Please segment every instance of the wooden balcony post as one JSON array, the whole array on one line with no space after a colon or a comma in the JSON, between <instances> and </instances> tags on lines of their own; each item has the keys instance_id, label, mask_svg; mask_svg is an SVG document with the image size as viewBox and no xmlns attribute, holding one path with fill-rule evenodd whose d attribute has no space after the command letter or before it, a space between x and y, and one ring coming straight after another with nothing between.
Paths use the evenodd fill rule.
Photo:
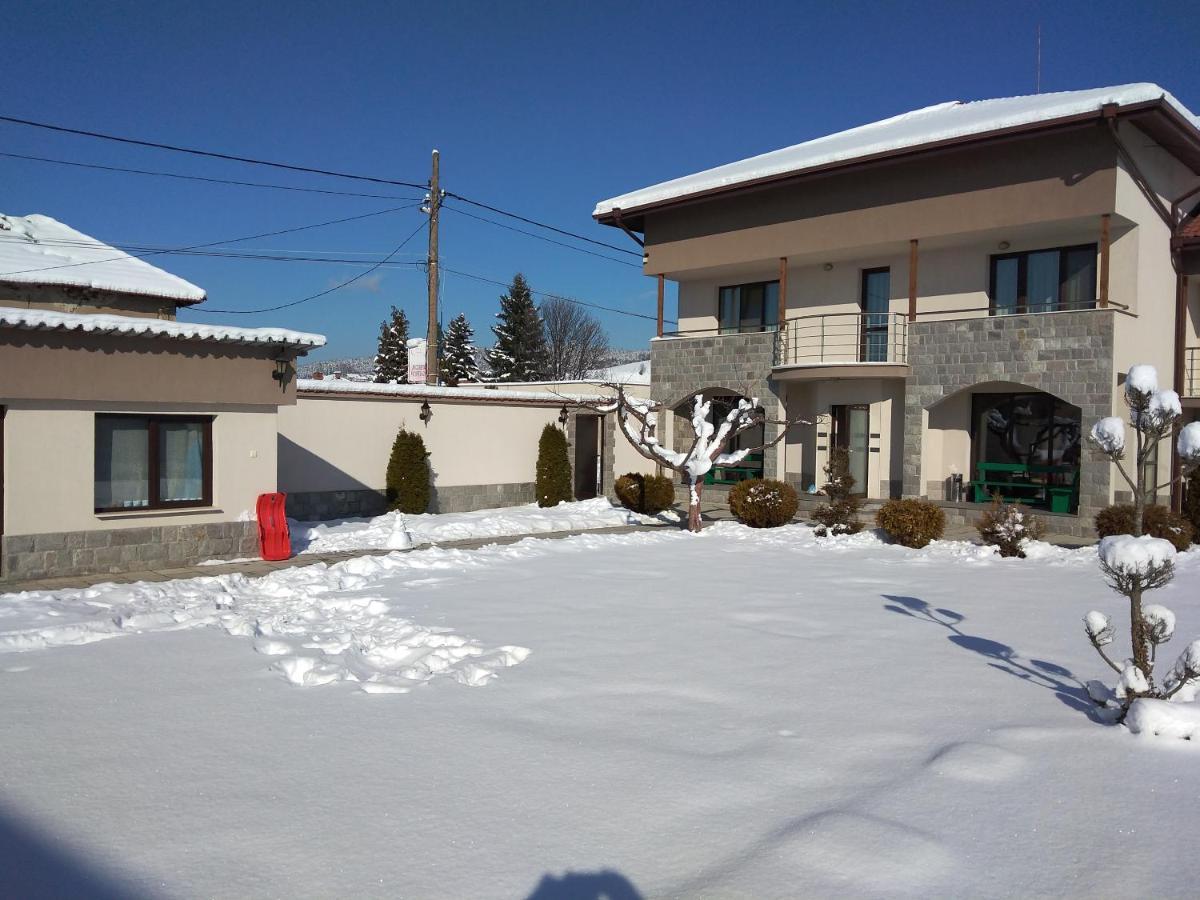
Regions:
<instances>
[{"instance_id":1,"label":"wooden balcony post","mask_svg":"<svg viewBox=\"0 0 1200 900\"><path fill-rule=\"evenodd\" d=\"M657 337L662 338L664 330L664 305L665 277L662 273L657 276Z\"/></svg>"},{"instance_id":2,"label":"wooden balcony post","mask_svg":"<svg viewBox=\"0 0 1200 900\"><path fill-rule=\"evenodd\" d=\"M778 301L777 322L781 331L785 328L787 301L788 269L787 257L779 258L779 278Z\"/></svg>"},{"instance_id":3,"label":"wooden balcony post","mask_svg":"<svg viewBox=\"0 0 1200 900\"><path fill-rule=\"evenodd\" d=\"M1099 294L1098 303L1099 307L1104 308L1108 306L1109 300L1110 245L1110 214L1105 213L1101 217L1100 250Z\"/></svg>"},{"instance_id":4,"label":"wooden balcony post","mask_svg":"<svg viewBox=\"0 0 1200 900\"><path fill-rule=\"evenodd\" d=\"M917 239L910 239L909 280L908 285L909 295L908 321L915 321L917 316L918 272L919 255Z\"/></svg>"}]
</instances>

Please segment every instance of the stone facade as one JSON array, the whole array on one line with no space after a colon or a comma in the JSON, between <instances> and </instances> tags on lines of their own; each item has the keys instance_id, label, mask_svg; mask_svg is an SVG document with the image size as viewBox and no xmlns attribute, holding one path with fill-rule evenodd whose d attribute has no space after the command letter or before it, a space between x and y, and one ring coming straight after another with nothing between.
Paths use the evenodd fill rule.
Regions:
<instances>
[{"instance_id":1,"label":"stone facade","mask_svg":"<svg viewBox=\"0 0 1200 900\"><path fill-rule=\"evenodd\" d=\"M347 491L294 492L287 495L286 508L288 517L301 521L326 521L345 518L372 517L387 512L387 502L383 490L364 489ZM534 482L517 483L443 486L432 485L428 512L451 513L529 504L536 499Z\"/></svg>"},{"instance_id":2,"label":"stone facade","mask_svg":"<svg viewBox=\"0 0 1200 900\"><path fill-rule=\"evenodd\" d=\"M929 496L933 486L921 484L922 413L948 397L982 383L1000 381L1013 382L1052 394L1080 408L1084 424L1110 414L1114 384L1113 343L1113 309L1061 313L986 317L940 322L917 322L909 325L909 359L912 374L906 379L903 452L905 496ZM1083 535L1090 531L1092 517L1109 502L1110 465L1085 451L1082 455L1078 517L1055 525Z\"/></svg>"},{"instance_id":3,"label":"stone facade","mask_svg":"<svg viewBox=\"0 0 1200 900\"><path fill-rule=\"evenodd\" d=\"M652 342L652 398L676 411L673 423L673 444L676 449L685 449L683 443L691 435L689 410L683 416L678 408L683 400L695 391L716 389L720 392L759 397L769 419L782 418L782 387L770 377L775 357L776 331L741 334L658 339ZM768 451L764 461L764 478L778 478L776 454ZM769 442L778 435L778 425L767 424L765 438Z\"/></svg>"},{"instance_id":4,"label":"stone facade","mask_svg":"<svg viewBox=\"0 0 1200 900\"><path fill-rule=\"evenodd\" d=\"M614 486L615 476L615 440L625 440L624 435L618 435L616 427L616 414L609 414L602 417L600 434L601 448L601 485L597 496L606 496L610 499L616 501ZM567 425L568 456L572 469L572 482L574 484L576 419L580 413L570 414Z\"/></svg>"},{"instance_id":5,"label":"stone facade","mask_svg":"<svg viewBox=\"0 0 1200 900\"><path fill-rule=\"evenodd\" d=\"M80 531L29 535L7 535L0 539L0 581L30 580L62 576L105 574L188 566L204 560L258 555L258 535L256 522L226 522L220 523Z\"/></svg>"}]
</instances>

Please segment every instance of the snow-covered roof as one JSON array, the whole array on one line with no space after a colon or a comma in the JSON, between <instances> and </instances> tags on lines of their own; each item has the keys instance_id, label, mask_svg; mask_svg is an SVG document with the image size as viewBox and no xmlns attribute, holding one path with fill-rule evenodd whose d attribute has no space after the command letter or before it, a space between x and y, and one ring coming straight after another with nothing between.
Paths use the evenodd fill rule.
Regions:
<instances>
[{"instance_id":1,"label":"snow-covered roof","mask_svg":"<svg viewBox=\"0 0 1200 900\"><path fill-rule=\"evenodd\" d=\"M1163 101L1199 130L1200 120L1165 89L1153 83L1137 83L1120 86L970 102L949 101L787 147L600 201L592 214L599 217L619 208L624 211L775 176L795 174L819 167L950 140L1093 113L1112 103L1122 106Z\"/></svg>"},{"instance_id":2,"label":"snow-covered roof","mask_svg":"<svg viewBox=\"0 0 1200 900\"><path fill-rule=\"evenodd\" d=\"M647 385L651 383L651 360L641 360L624 364L616 365L597 370L592 373L592 380L607 383L634 384Z\"/></svg>"},{"instance_id":3,"label":"snow-covered roof","mask_svg":"<svg viewBox=\"0 0 1200 900\"><path fill-rule=\"evenodd\" d=\"M205 290L193 284L44 215L14 216L0 214L0 282L27 284L65 285L169 299L179 303L198 303L206 298Z\"/></svg>"},{"instance_id":4,"label":"snow-covered roof","mask_svg":"<svg viewBox=\"0 0 1200 900\"><path fill-rule=\"evenodd\" d=\"M251 328L193 323L133 316L67 313L36 309L0 308L0 328L45 331L111 334L232 344L286 346L308 349L323 347L326 341L323 335L267 327Z\"/></svg>"},{"instance_id":5,"label":"snow-covered roof","mask_svg":"<svg viewBox=\"0 0 1200 900\"><path fill-rule=\"evenodd\" d=\"M351 382L341 379L298 379L297 390L302 393L362 394L388 396L400 399L421 399L466 400L500 402L535 402L545 405L557 405L564 402L581 403L593 403L602 402L611 398L594 394L561 394L480 387L453 387L438 385Z\"/></svg>"}]
</instances>

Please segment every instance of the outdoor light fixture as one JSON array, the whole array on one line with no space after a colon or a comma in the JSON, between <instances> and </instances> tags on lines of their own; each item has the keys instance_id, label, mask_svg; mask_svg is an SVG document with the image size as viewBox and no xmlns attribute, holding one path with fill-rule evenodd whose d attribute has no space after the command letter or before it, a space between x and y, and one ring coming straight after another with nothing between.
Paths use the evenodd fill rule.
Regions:
<instances>
[{"instance_id":1,"label":"outdoor light fixture","mask_svg":"<svg viewBox=\"0 0 1200 900\"><path fill-rule=\"evenodd\" d=\"M833 263L829 262L825 262L823 266L824 271L830 271L834 268Z\"/></svg>"},{"instance_id":2,"label":"outdoor light fixture","mask_svg":"<svg viewBox=\"0 0 1200 900\"><path fill-rule=\"evenodd\" d=\"M274 364L274 370L272 373L272 378L280 383L281 389L285 389L294 372L294 368L291 359L284 355L280 355L272 360Z\"/></svg>"},{"instance_id":3,"label":"outdoor light fixture","mask_svg":"<svg viewBox=\"0 0 1200 900\"><path fill-rule=\"evenodd\" d=\"M569 418L569 413L567 408L564 404L560 410L558 418L559 423L565 428Z\"/></svg>"},{"instance_id":4,"label":"outdoor light fixture","mask_svg":"<svg viewBox=\"0 0 1200 900\"><path fill-rule=\"evenodd\" d=\"M1010 242L1006 241L1001 241L998 246L1000 250L1008 250L1011 246Z\"/></svg>"},{"instance_id":5,"label":"outdoor light fixture","mask_svg":"<svg viewBox=\"0 0 1200 900\"><path fill-rule=\"evenodd\" d=\"M420 409L419 418L427 425L432 417L432 410L430 405L426 399L423 403Z\"/></svg>"}]
</instances>

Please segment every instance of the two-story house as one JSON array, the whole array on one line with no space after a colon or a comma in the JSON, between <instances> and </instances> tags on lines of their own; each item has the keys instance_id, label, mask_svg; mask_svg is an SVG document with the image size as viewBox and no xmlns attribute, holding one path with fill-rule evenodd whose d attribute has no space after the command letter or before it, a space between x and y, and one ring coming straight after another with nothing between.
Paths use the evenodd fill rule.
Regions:
<instances>
[{"instance_id":1,"label":"two-story house","mask_svg":"<svg viewBox=\"0 0 1200 900\"><path fill-rule=\"evenodd\" d=\"M994 488L1055 513L1054 531L1085 534L1096 511L1124 494L1116 472L1087 449L1085 436L1094 419L1122 412L1123 373L1135 362L1156 364L1163 387L1175 387L1194 417L1200 401L1200 219L1200 120L1156 84L1137 85L933 106L604 200L593 215L644 244L644 272L659 279L659 333L652 350L653 397L672 409L696 389L715 396L758 396L771 419L820 418L790 429L784 441L735 471L713 473L718 483L756 474L785 479L804 492L819 486L830 446L847 447L855 480L866 497L925 496L958 508L966 519ZM665 280L678 283L678 330L664 332L661 311ZM677 416L664 417L676 445L686 436ZM1172 452L1164 441L1157 464L1165 480Z\"/></svg>"}]
</instances>

